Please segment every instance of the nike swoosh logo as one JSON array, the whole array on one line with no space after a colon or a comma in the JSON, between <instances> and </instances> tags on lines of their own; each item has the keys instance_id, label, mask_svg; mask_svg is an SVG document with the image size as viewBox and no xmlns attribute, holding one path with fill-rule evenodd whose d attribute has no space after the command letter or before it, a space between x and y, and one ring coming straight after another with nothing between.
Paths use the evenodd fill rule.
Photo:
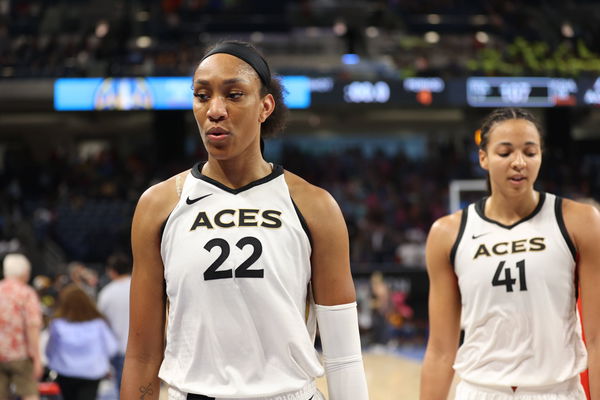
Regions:
<instances>
[{"instance_id":1,"label":"nike swoosh logo","mask_svg":"<svg viewBox=\"0 0 600 400\"><path fill-rule=\"evenodd\" d=\"M487 232L477 235L472 235L472 239L476 239L485 235L489 234L491 232Z\"/></svg>"},{"instance_id":2,"label":"nike swoosh logo","mask_svg":"<svg viewBox=\"0 0 600 400\"><path fill-rule=\"evenodd\" d=\"M189 195L186 200L186 204L190 205L196 203L196 202L205 198L213 194L211 193L208 194L194 199L190 199Z\"/></svg>"}]
</instances>

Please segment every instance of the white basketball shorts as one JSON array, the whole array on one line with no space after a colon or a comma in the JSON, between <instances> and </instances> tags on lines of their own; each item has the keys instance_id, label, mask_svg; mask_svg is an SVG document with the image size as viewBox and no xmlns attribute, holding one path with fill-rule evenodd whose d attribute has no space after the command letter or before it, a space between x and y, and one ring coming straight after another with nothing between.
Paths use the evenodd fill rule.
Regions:
<instances>
[{"instance_id":1,"label":"white basketball shorts","mask_svg":"<svg viewBox=\"0 0 600 400\"><path fill-rule=\"evenodd\" d=\"M455 400L586 400L586 396L578 376L559 384L547 386L531 388L519 387L513 392L511 387L494 387L478 385L464 381L460 381L456 388Z\"/></svg>"},{"instance_id":2,"label":"white basketball shorts","mask_svg":"<svg viewBox=\"0 0 600 400\"><path fill-rule=\"evenodd\" d=\"M298 391L266 397L261 397L251 398L254 400L325 400L325 398L321 392L317 389L314 380ZM168 389L168 400L186 400L187 396L187 393L181 391L171 386ZM216 400L235 400L233 399L222 399L217 397Z\"/></svg>"}]
</instances>

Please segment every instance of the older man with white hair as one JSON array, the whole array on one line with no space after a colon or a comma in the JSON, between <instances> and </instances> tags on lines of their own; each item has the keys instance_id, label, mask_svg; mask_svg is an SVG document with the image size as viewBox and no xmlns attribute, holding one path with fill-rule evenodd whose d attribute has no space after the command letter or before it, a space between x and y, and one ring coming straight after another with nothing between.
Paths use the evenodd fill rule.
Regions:
<instances>
[{"instance_id":1,"label":"older man with white hair","mask_svg":"<svg viewBox=\"0 0 600 400\"><path fill-rule=\"evenodd\" d=\"M4 279L0 281L0 400L8 399L11 395L9 391L11 384L14 384L16 394L24 400L39 400L37 381L41 376L43 371L39 346L39 337L42 323L40 302L36 293L27 283L30 277L31 265L25 255L13 253L5 256L3 264Z\"/></svg>"}]
</instances>

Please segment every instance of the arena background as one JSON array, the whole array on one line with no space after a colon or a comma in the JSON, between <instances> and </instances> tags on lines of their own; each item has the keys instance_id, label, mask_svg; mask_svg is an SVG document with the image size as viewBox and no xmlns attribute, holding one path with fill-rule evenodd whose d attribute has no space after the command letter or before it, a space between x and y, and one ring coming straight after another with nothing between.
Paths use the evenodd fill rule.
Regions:
<instances>
[{"instance_id":1,"label":"arena background","mask_svg":"<svg viewBox=\"0 0 600 400\"><path fill-rule=\"evenodd\" d=\"M187 168L206 157L191 110L191 74L204 47L220 39L248 39L263 51L287 88L291 111L287 130L266 144L265 157L331 192L343 210L350 231L352 268L357 290L361 331L372 400L418 398L418 374L427 336L427 279L424 267L424 241L433 220L482 195L484 174L478 165L474 136L483 116L495 106L529 106L541 120L546 134L544 160L538 188L571 198L600 198L600 5L591 0L554 1L364 0L243 1L239 0L0 0L0 255L21 250L32 260L34 281L49 316L57 286L72 279L96 291L107 282L103 264L114 251L129 251L130 220L138 197L148 186ZM115 398L114 388L108 380L101 391L102 398Z\"/></svg>"}]
</instances>

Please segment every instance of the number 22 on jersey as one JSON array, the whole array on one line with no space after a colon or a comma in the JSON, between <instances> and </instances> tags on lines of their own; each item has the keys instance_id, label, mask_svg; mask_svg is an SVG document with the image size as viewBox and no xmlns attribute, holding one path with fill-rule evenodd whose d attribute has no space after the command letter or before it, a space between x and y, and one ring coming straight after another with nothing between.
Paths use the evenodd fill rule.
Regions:
<instances>
[{"instance_id":1,"label":"number 22 on jersey","mask_svg":"<svg viewBox=\"0 0 600 400\"><path fill-rule=\"evenodd\" d=\"M241 250L248 245L253 247L253 251L251 255L235 269L235 277L238 278L264 278L264 269L249 269L260 257L263 250L262 244L256 237L243 237L236 243L236 247ZM232 269L222 270L217 270L226 260L229 256L231 251L231 247L225 239L219 238L214 238L206 243L204 247L210 253L214 247L220 248L221 252L215 261L208 267L204 273L204 279L209 280L233 278L234 272Z\"/></svg>"}]
</instances>

